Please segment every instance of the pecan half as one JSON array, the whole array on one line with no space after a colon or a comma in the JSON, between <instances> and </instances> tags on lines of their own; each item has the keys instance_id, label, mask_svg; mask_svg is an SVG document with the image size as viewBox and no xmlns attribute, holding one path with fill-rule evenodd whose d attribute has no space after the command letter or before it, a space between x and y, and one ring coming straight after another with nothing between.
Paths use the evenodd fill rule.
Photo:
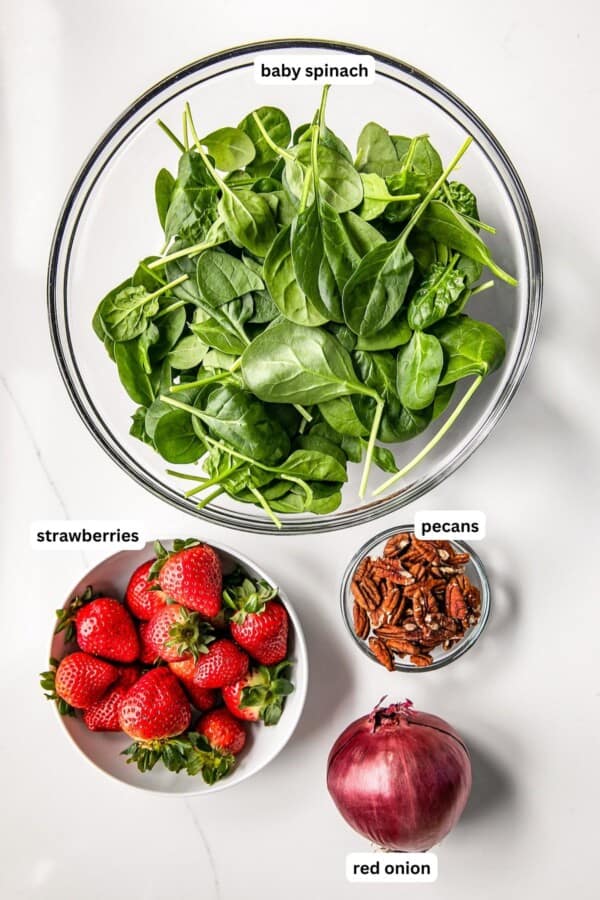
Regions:
<instances>
[{"instance_id":1,"label":"pecan half","mask_svg":"<svg viewBox=\"0 0 600 900\"><path fill-rule=\"evenodd\" d=\"M391 653L383 640L376 637L371 637L368 642L369 647L376 659L390 671L394 670L394 667Z\"/></svg>"}]
</instances>

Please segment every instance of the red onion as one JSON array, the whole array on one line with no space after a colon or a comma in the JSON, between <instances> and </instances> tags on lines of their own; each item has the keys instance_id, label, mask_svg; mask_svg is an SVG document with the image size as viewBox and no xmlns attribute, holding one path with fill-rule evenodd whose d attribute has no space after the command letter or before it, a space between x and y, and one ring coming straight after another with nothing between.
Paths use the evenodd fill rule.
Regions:
<instances>
[{"instance_id":1,"label":"red onion","mask_svg":"<svg viewBox=\"0 0 600 900\"><path fill-rule=\"evenodd\" d=\"M413 709L410 700L383 708L377 707L369 714L358 719L348 726L335 742L328 759L327 787L340 813L351 827L378 846L388 850L414 852L427 850L443 839L457 822L465 806L471 787L471 769L469 753L457 732L442 719Z\"/></svg>"}]
</instances>

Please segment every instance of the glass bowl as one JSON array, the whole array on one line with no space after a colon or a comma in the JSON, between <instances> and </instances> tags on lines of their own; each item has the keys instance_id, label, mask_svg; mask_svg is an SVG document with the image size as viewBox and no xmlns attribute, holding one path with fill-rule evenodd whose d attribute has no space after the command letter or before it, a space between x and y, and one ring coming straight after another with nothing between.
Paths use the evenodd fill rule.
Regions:
<instances>
[{"instance_id":1,"label":"glass bowl","mask_svg":"<svg viewBox=\"0 0 600 900\"><path fill-rule=\"evenodd\" d=\"M200 776L190 777L185 772L175 773L169 771L160 764L150 771L143 773L134 765L127 764L122 752L132 741L122 732L93 732L88 730L79 714L73 717L60 715L54 704L56 715L66 735L85 758L98 770L127 785L154 793L184 796L204 795L234 787L260 771L282 751L294 733L302 714L308 686L308 655L301 623L286 594L261 567L233 549L211 540L211 545L219 555L224 571L230 571L239 565L255 580L262 580L274 587L290 618L289 646L288 657L292 662L291 677L296 689L287 697L281 718L276 727L247 727L247 742L230 774L212 785L207 785ZM132 573L139 565L155 556L152 542L141 549L121 551L103 560L83 576L68 595L62 608L68 607L73 597L81 595L90 584L96 593L122 598ZM65 644L64 632L52 635L49 656L59 660L77 648L75 643ZM160 540L170 550L172 540Z\"/></svg>"},{"instance_id":2,"label":"glass bowl","mask_svg":"<svg viewBox=\"0 0 600 900\"><path fill-rule=\"evenodd\" d=\"M430 652L433 657L432 664L422 667L394 658L394 667L396 671L407 672L429 672L443 667L459 658L475 644L486 626L490 612L491 600L490 587L486 572L479 557L467 543L444 538L459 552L468 552L471 558L465 569L465 573L473 585L479 589L481 597L481 610L478 622L467 630L463 638L447 650L440 647ZM342 615L350 636L362 652L373 661L377 662L366 641L359 639L354 631L352 611L354 602L351 590L351 582L358 565L365 556L372 554L376 556L381 554L388 539L394 535L403 532L414 532L413 525L402 525L384 530L363 544L351 559L344 573L340 594Z\"/></svg>"},{"instance_id":3,"label":"glass bowl","mask_svg":"<svg viewBox=\"0 0 600 900\"><path fill-rule=\"evenodd\" d=\"M309 50L311 54L372 53L377 73L373 85L335 86L330 95L327 123L353 146L362 125L371 120L407 134L428 133L447 162L469 133L474 141L461 162L460 175L477 193L481 218L495 224L498 233L490 241L497 263L520 279L517 289L498 282L494 289L473 297L468 312L489 322L505 335L508 355L499 371L487 379L437 448L388 495L363 504L358 499L359 467L352 464L341 508L323 517L307 514L284 515L283 533L326 531L356 525L401 508L436 487L475 451L504 413L523 376L534 344L541 308L542 268L537 230L525 191L506 153L481 120L445 88L407 64L364 48L323 41L289 40L246 45L192 63L153 86L115 121L88 156L71 189L59 218L49 260L48 299L50 325L55 354L66 386L82 420L103 448L138 483L177 508L221 525L256 532L276 532L276 527L260 508L220 498L199 511L194 500L184 498L185 482L166 473L168 466L154 450L129 435L130 418L135 407L121 386L115 368L92 329L91 319L100 297L130 274L138 260L158 250L163 240L154 207L154 177L161 166L175 167L178 151L155 124L158 116L178 132L184 103L189 100L199 125L207 132L225 124L236 124L251 109L264 104L282 106L295 124L310 120L319 98L320 87L255 84L252 63L257 54L284 56ZM443 418L418 437L404 444L392 445L399 465L409 461L428 441ZM370 489L389 477L374 469ZM459 383L452 407L467 388Z\"/></svg>"}]
</instances>

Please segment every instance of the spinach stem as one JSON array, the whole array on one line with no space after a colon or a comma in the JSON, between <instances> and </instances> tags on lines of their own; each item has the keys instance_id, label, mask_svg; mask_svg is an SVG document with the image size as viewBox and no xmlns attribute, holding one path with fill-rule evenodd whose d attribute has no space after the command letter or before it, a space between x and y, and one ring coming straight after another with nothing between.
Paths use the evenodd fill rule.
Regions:
<instances>
[{"instance_id":1,"label":"spinach stem","mask_svg":"<svg viewBox=\"0 0 600 900\"><path fill-rule=\"evenodd\" d=\"M262 493L258 489L253 486L249 487L250 492L254 495L265 512L279 530L282 528L282 522L271 508Z\"/></svg>"},{"instance_id":2,"label":"spinach stem","mask_svg":"<svg viewBox=\"0 0 600 900\"><path fill-rule=\"evenodd\" d=\"M463 219L473 226L475 226L487 232L495 235L497 233L495 227L487 224L464 213L459 213Z\"/></svg>"},{"instance_id":3,"label":"spinach stem","mask_svg":"<svg viewBox=\"0 0 600 900\"><path fill-rule=\"evenodd\" d=\"M175 311L180 308L185 306L185 301L177 301L159 312L155 317L154 315L154 320L158 319L170 313Z\"/></svg>"},{"instance_id":4,"label":"spinach stem","mask_svg":"<svg viewBox=\"0 0 600 900\"><path fill-rule=\"evenodd\" d=\"M487 290L493 287L495 283L493 279L492 279L478 286L472 290L470 295L471 297L477 294Z\"/></svg>"},{"instance_id":5,"label":"spinach stem","mask_svg":"<svg viewBox=\"0 0 600 900\"><path fill-rule=\"evenodd\" d=\"M189 143L188 120L187 115L185 109L182 115L183 143L185 148L185 152L189 152Z\"/></svg>"},{"instance_id":6,"label":"spinach stem","mask_svg":"<svg viewBox=\"0 0 600 900\"><path fill-rule=\"evenodd\" d=\"M483 380L484 375L479 375L475 380L448 419L426 446L407 464L373 492L373 496L378 496L390 487L409 472L425 458L428 454L438 443L452 426L475 392Z\"/></svg>"},{"instance_id":7,"label":"spinach stem","mask_svg":"<svg viewBox=\"0 0 600 900\"><path fill-rule=\"evenodd\" d=\"M186 382L176 385L171 388L171 392L174 393L181 392L190 388L192 389L199 388L205 385L220 381L236 371L241 367L242 359L240 356L229 368L222 372L199 379L193 382Z\"/></svg>"},{"instance_id":8,"label":"spinach stem","mask_svg":"<svg viewBox=\"0 0 600 900\"><path fill-rule=\"evenodd\" d=\"M413 228L439 189L445 182L448 176L454 169L472 142L473 138L469 135L455 155L449 164L444 170L427 194L413 213L398 239L405 242Z\"/></svg>"},{"instance_id":9,"label":"spinach stem","mask_svg":"<svg viewBox=\"0 0 600 900\"><path fill-rule=\"evenodd\" d=\"M164 285L159 289L149 294L145 301L147 302L158 297L165 293L172 288L178 285L187 280L188 280L189 276L187 275L183 275L169 283Z\"/></svg>"},{"instance_id":10,"label":"spinach stem","mask_svg":"<svg viewBox=\"0 0 600 900\"><path fill-rule=\"evenodd\" d=\"M224 492L224 488L218 487L215 491L210 494L197 504L197 509L202 509L206 507L211 501L215 499Z\"/></svg>"},{"instance_id":11,"label":"spinach stem","mask_svg":"<svg viewBox=\"0 0 600 900\"><path fill-rule=\"evenodd\" d=\"M293 404L294 407L304 420L304 421L309 423L313 420L313 416L308 411L305 407L299 404Z\"/></svg>"},{"instance_id":12,"label":"spinach stem","mask_svg":"<svg viewBox=\"0 0 600 900\"><path fill-rule=\"evenodd\" d=\"M204 482L206 480L204 476L196 475L189 473L185 473L174 470L167 469L166 474L182 479L195 481L199 482L200 481Z\"/></svg>"},{"instance_id":13,"label":"spinach stem","mask_svg":"<svg viewBox=\"0 0 600 900\"><path fill-rule=\"evenodd\" d=\"M224 472L210 479L206 479L200 484L199 484L194 488L186 492L184 496L189 497L194 495L216 485L221 485L224 479L225 479L239 469L241 463L238 462L237 464L229 468Z\"/></svg>"},{"instance_id":14,"label":"spinach stem","mask_svg":"<svg viewBox=\"0 0 600 900\"><path fill-rule=\"evenodd\" d=\"M157 124L161 129L176 145L181 152L186 152L186 148L169 127L161 119L157 119Z\"/></svg>"},{"instance_id":15,"label":"spinach stem","mask_svg":"<svg viewBox=\"0 0 600 900\"><path fill-rule=\"evenodd\" d=\"M280 156L288 161L295 161L295 157L286 149L276 144L272 139L264 127L256 112L252 112L252 116L265 142L273 152Z\"/></svg>"},{"instance_id":16,"label":"spinach stem","mask_svg":"<svg viewBox=\"0 0 600 900\"><path fill-rule=\"evenodd\" d=\"M377 437L385 404L383 398L378 398L377 404L371 429L367 446L364 466L359 491L359 498L364 499L365 495L375 446L375 442Z\"/></svg>"},{"instance_id":17,"label":"spinach stem","mask_svg":"<svg viewBox=\"0 0 600 900\"><path fill-rule=\"evenodd\" d=\"M174 252L166 256L161 257L148 264L148 268L152 270L163 266L174 260L185 257L189 257L197 255L207 249L217 246L225 241L225 237L223 240L207 241L190 246Z\"/></svg>"},{"instance_id":18,"label":"spinach stem","mask_svg":"<svg viewBox=\"0 0 600 900\"><path fill-rule=\"evenodd\" d=\"M139 267L148 275L155 279L160 285L164 285L166 283L163 277L159 274L149 269L148 264L144 262L140 262Z\"/></svg>"},{"instance_id":19,"label":"spinach stem","mask_svg":"<svg viewBox=\"0 0 600 900\"><path fill-rule=\"evenodd\" d=\"M320 135L323 134L325 126L325 112L329 91L332 85L328 84L324 84L322 92L320 104L317 115L317 123Z\"/></svg>"}]
</instances>

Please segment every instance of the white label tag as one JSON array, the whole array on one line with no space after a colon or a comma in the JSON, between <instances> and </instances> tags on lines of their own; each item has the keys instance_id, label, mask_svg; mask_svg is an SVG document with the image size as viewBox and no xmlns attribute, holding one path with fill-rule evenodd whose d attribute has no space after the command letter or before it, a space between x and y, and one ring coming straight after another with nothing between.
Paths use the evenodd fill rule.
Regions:
<instances>
[{"instance_id":1,"label":"white label tag","mask_svg":"<svg viewBox=\"0 0 600 900\"><path fill-rule=\"evenodd\" d=\"M349 882L412 883L419 882L426 883L436 882L438 875L438 862L436 854L431 852L421 853L402 853L398 852L380 853L365 852L348 854L346 858L346 877Z\"/></svg>"},{"instance_id":2,"label":"white label tag","mask_svg":"<svg viewBox=\"0 0 600 900\"><path fill-rule=\"evenodd\" d=\"M458 540L462 538L472 541L485 539L486 533L486 515L480 510L422 510L415 513L414 525L416 538L427 540L453 539Z\"/></svg>"},{"instance_id":3,"label":"white label tag","mask_svg":"<svg viewBox=\"0 0 600 900\"><path fill-rule=\"evenodd\" d=\"M146 543L143 524L137 521L59 520L41 520L30 523L30 539L31 547L36 550L69 550L100 545L118 547L122 549L142 549Z\"/></svg>"},{"instance_id":4,"label":"white label tag","mask_svg":"<svg viewBox=\"0 0 600 900\"><path fill-rule=\"evenodd\" d=\"M375 77L375 63L373 57L366 55L344 54L323 55L287 55L279 56L267 55L254 59L254 78L258 84L286 84L290 83L303 85L328 84L372 84Z\"/></svg>"}]
</instances>

